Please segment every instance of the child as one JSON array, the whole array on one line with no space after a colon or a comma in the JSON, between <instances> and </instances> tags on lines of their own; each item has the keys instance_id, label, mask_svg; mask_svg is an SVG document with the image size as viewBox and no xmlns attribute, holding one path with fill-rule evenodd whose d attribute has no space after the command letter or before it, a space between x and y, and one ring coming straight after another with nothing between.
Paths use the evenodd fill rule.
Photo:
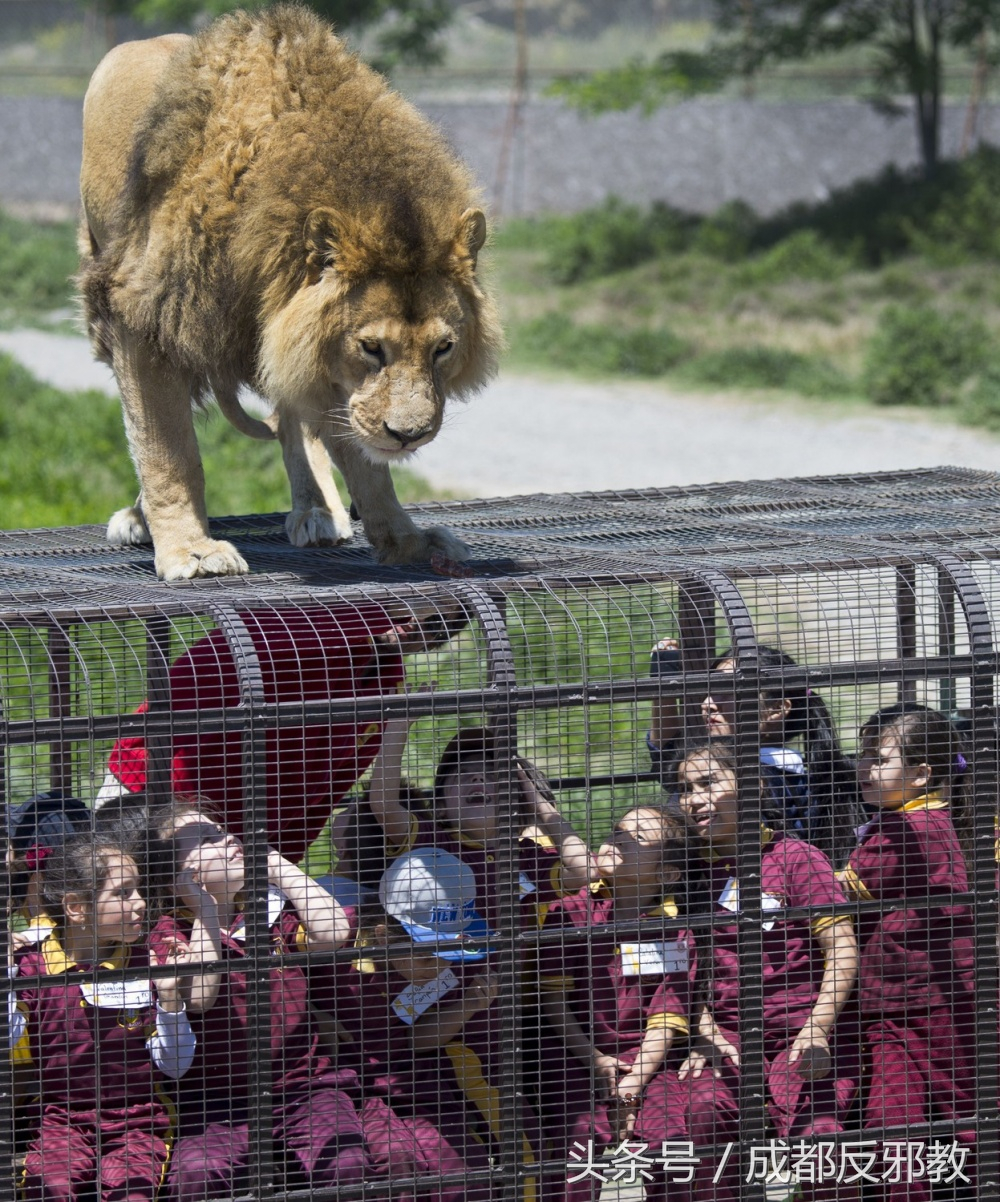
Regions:
<instances>
[{"instance_id":1,"label":"child","mask_svg":"<svg viewBox=\"0 0 1000 1202\"><path fill-rule=\"evenodd\" d=\"M59 983L32 985L18 993L17 1018L10 1035L13 1047L26 1031L39 1086L37 1134L27 1149L23 1182L24 1197L49 1202L72 1202L95 1189L102 1202L154 1199L166 1166L172 1131L172 1111L157 1077L179 1079L194 1055L194 1043L176 979L134 977L151 964L143 939L147 912L134 859L106 835L75 836L45 860L41 894L46 912L54 925L38 946L19 953L15 966L20 977L60 975ZM163 942L157 964L184 963L183 951ZM123 978L92 982L88 974L96 968L122 970Z\"/></svg>"},{"instance_id":2,"label":"child","mask_svg":"<svg viewBox=\"0 0 1000 1202\"><path fill-rule=\"evenodd\" d=\"M369 1148L379 1169L396 1177L486 1170L499 1147L501 1113L494 1079L499 1062L500 1022L496 1007L497 977L486 965L489 928L477 911L476 877L469 866L444 849L422 846L395 859L378 887L381 909L364 917L357 940L359 947L388 948L388 959L358 958L339 973L337 1014L349 1037L340 1053L359 1069L365 1096L364 1121ZM499 1190L482 1181L439 1187L430 1194L437 1200L494 1196ZM525 1163L534 1162L537 1139L533 1116L525 1104L521 1121L530 1134L523 1150Z\"/></svg>"},{"instance_id":3,"label":"child","mask_svg":"<svg viewBox=\"0 0 1000 1202\"><path fill-rule=\"evenodd\" d=\"M781 827L785 817L779 808L766 809L771 799L762 787L764 801L760 882L764 914L761 964L767 1109L777 1137L787 1140L842 1132L857 1085L856 1047L835 1025L857 978L857 949L851 919L828 911L846 900L828 858L819 850ZM738 955L738 923L713 926L699 942L707 987L707 1002L697 1019L700 1044L676 1079L665 1082L665 1106L686 1113L687 1137L702 1145L739 1140L738 1103L740 965ZM731 740L712 738L677 756L666 783L677 789L680 808L694 826L700 843L706 892L711 910L720 915L740 913L736 859L739 812L735 748ZM715 1170L707 1159L696 1172L691 1197L719 1202L740 1197L738 1157L713 1185ZM766 913L791 907L827 907L824 914L788 920L766 918ZM833 1185L836 1198L851 1197L849 1188ZM720 1075L702 1072L709 1055ZM680 1089L680 1102L674 1105L673 1089Z\"/></svg>"},{"instance_id":4,"label":"child","mask_svg":"<svg viewBox=\"0 0 1000 1202\"><path fill-rule=\"evenodd\" d=\"M250 1157L248 1111L251 1090L264 1087L255 1081L250 1059L247 973L235 967L224 973L193 977L190 1000L200 1051L179 1095L180 1137L174 1152L169 1181L172 1198L184 1202L240 1191ZM338 1071L321 1052L309 1005L307 978L302 968L290 964L270 970L271 1035L274 1141L306 1186L320 1188L359 1180L369 1165L357 1112L349 1091L357 1080L351 1071ZM226 960L238 965L244 956L245 929L241 903L245 882L243 851L240 841L211 819L197 804L176 800L153 816L155 834L164 842L174 893L184 910L162 915L152 934L153 945L181 943L194 961ZM340 946L350 933L347 917L335 899L274 850L268 856L268 908L274 957L303 950L330 951Z\"/></svg>"},{"instance_id":5,"label":"child","mask_svg":"<svg viewBox=\"0 0 1000 1202\"><path fill-rule=\"evenodd\" d=\"M807 686L778 684L765 687L760 694L759 725L761 775L766 788L783 812L783 826L821 849L834 862L840 862L852 845L852 830L861 817L855 768L840 749L831 715L822 699ZM677 700L654 700L647 742L654 771L661 773L672 762L683 727ZM706 734L714 738L732 737L735 732L735 698L732 690L718 690L701 701L701 714ZM650 669L653 676L680 673L680 652L677 640L663 639L652 649ZM790 656L769 646L757 646L758 662L762 670L798 666ZM710 671L732 673L735 669L734 655L727 651L713 661Z\"/></svg>"},{"instance_id":6,"label":"child","mask_svg":"<svg viewBox=\"0 0 1000 1202\"><path fill-rule=\"evenodd\" d=\"M631 1136L656 1146L678 1134L660 1100L650 1108L643 1100L644 1091L663 1070L676 1037L688 1034L689 989L696 969L691 936L683 930L633 933L623 929L644 919L677 917L674 889L686 873L690 839L683 822L656 807L642 806L625 813L595 857L601 880L549 906L543 931L595 928L590 940L545 941L541 953L541 997L550 1032L542 1041L542 1085L544 1112L556 1152L566 1164L575 1144L615 1145ZM569 1198L590 1198L594 1182L586 1179L567 1187Z\"/></svg>"},{"instance_id":7,"label":"child","mask_svg":"<svg viewBox=\"0 0 1000 1202\"><path fill-rule=\"evenodd\" d=\"M975 1111L975 1033L971 918L966 907L949 904L948 896L968 890L966 868L944 791L950 794L965 765L958 749L958 733L945 715L913 703L901 703L875 712L860 730L862 753L858 771L863 798L875 815L858 830L858 843L842 876L846 887L856 898L881 902L882 912L862 913L859 924L860 962L859 1001L868 1065L864 1120L865 1128L900 1127L940 1119L971 1117ZM895 1202L922 1202L932 1196L928 1181L884 1185L882 1196ZM900 905L938 895L941 904L909 909ZM959 1133L960 1142L972 1142L969 1134Z\"/></svg>"},{"instance_id":8,"label":"child","mask_svg":"<svg viewBox=\"0 0 1000 1202\"><path fill-rule=\"evenodd\" d=\"M462 728L446 747L437 767L430 813L423 815L404 806L400 792L401 768L410 721L397 718L386 723L382 749L374 767L368 797L371 812L383 830L389 853L397 855L417 846L436 846L450 851L473 869L486 920L494 928L500 921L501 890L496 865L500 828L498 778L501 769L492 732L482 728ZM547 905L566 892L574 892L592 878L592 863L586 845L561 815L544 786L537 783L535 769L525 761L517 761L517 777L521 790L520 837L514 863L519 873L520 922L534 928Z\"/></svg>"}]
</instances>

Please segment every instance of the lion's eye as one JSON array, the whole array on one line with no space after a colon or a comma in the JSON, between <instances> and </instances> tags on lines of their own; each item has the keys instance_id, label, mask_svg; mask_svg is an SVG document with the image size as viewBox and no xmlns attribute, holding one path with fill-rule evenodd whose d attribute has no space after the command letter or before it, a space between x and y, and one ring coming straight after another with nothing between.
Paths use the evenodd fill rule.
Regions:
<instances>
[{"instance_id":1,"label":"lion's eye","mask_svg":"<svg viewBox=\"0 0 1000 1202\"><path fill-rule=\"evenodd\" d=\"M441 358L448 354L454 346L453 340L447 338L443 339L435 346L433 354L436 359Z\"/></svg>"},{"instance_id":2,"label":"lion's eye","mask_svg":"<svg viewBox=\"0 0 1000 1202\"><path fill-rule=\"evenodd\" d=\"M360 346L364 354L377 360L380 365L384 365L385 361L385 353L382 345L377 339L361 339Z\"/></svg>"}]
</instances>

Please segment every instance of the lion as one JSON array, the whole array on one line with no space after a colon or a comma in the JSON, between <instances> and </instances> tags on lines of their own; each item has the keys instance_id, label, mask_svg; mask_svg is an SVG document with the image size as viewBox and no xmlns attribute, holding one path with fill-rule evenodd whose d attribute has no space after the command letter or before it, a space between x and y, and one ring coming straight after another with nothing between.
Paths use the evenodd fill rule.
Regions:
<instances>
[{"instance_id":1,"label":"lion","mask_svg":"<svg viewBox=\"0 0 1000 1202\"><path fill-rule=\"evenodd\" d=\"M351 537L352 526L333 481L331 462L340 470L370 543L383 563L421 562L436 552L461 561L467 548L444 528L418 529L396 499L389 469L437 436L448 397L466 398L494 376L503 339L496 309L477 272L488 228L471 176L432 125L339 41L329 26L303 6L283 5L254 14L227 14L194 37L175 34L119 45L99 63L84 98L79 288L94 353L113 368L120 389L126 431L141 490L136 504L112 515L107 536L114 545L153 543L157 576L167 580L248 572L247 564L231 543L210 538L192 409L214 396L226 418L251 437L279 439L292 493L286 531L293 545L334 545ZM262 394L273 410L264 422L245 413L237 397L244 384Z\"/></svg>"}]
</instances>

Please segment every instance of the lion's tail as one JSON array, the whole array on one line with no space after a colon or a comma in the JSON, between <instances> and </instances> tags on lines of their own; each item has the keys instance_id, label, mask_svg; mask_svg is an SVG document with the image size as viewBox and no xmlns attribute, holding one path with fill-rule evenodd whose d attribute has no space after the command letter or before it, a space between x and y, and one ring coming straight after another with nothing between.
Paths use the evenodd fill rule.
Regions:
<instances>
[{"instance_id":1,"label":"lion's tail","mask_svg":"<svg viewBox=\"0 0 1000 1202\"><path fill-rule=\"evenodd\" d=\"M274 440L276 435L273 429L265 422L250 416L241 406L235 391L217 386L214 390L217 403L220 410L229 422L239 431L252 438L263 441Z\"/></svg>"}]
</instances>

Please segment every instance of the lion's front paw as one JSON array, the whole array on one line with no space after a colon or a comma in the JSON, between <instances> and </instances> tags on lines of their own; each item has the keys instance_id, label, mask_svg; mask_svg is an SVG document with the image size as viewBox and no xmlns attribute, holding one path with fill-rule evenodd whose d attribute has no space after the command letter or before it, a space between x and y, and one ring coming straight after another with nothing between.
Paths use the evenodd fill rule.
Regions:
<instances>
[{"instance_id":1,"label":"lion's front paw","mask_svg":"<svg viewBox=\"0 0 1000 1202\"><path fill-rule=\"evenodd\" d=\"M386 545L377 549L379 561L388 564L427 563L433 554L438 553L451 560L461 562L469 558L469 548L445 527L432 527L422 530L414 527L412 531L399 535Z\"/></svg>"},{"instance_id":2,"label":"lion's front paw","mask_svg":"<svg viewBox=\"0 0 1000 1202\"><path fill-rule=\"evenodd\" d=\"M107 541L114 546L147 545L153 541L141 510L135 506L122 509L113 514L109 521L107 529Z\"/></svg>"},{"instance_id":3,"label":"lion's front paw","mask_svg":"<svg viewBox=\"0 0 1000 1202\"><path fill-rule=\"evenodd\" d=\"M349 540L352 536L353 530L349 517L345 514L338 515L325 508L315 507L308 509L295 509L288 514L285 520L286 533L292 545L300 547L313 546L332 546Z\"/></svg>"},{"instance_id":4,"label":"lion's front paw","mask_svg":"<svg viewBox=\"0 0 1000 1202\"><path fill-rule=\"evenodd\" d=\"M157 552L155 558L157 577L169 581L205 576L240 575L248 573L248 565L233 545L227 541L203 539L194 544Z\"/></svg>"}]
</instances>

